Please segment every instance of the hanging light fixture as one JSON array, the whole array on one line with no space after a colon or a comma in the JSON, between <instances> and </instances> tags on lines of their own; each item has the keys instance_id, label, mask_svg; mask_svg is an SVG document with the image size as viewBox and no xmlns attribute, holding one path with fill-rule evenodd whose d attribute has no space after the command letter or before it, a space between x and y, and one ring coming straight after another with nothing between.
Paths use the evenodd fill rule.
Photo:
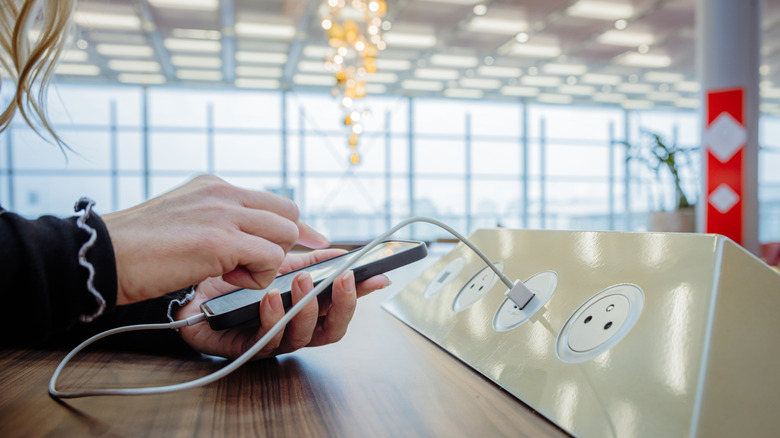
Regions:
<instances>
[{"instance_id":1,"label":"hanging light fixture","mask_svg":"<svg viewBox=\"0 0 780 438\"><path fill-rule=\"evenodd\" d=\"M360 156L357 150L359 137L363 130L363 122L370 116L370 112L362 106L362 100L366 95L366 77L376 71L375 60L378 53L386 48L386 43L382 40L381 31L384 17L387 11L386 0L325 0L321 25L326 32L330 46L334 49L331 55L326 58L326 68L334 72L336 84L332 90L333 96L338 99L343 110L343 125L349 129L350 164L355 165L360 164Z\"/></svg>"}]
</instances>

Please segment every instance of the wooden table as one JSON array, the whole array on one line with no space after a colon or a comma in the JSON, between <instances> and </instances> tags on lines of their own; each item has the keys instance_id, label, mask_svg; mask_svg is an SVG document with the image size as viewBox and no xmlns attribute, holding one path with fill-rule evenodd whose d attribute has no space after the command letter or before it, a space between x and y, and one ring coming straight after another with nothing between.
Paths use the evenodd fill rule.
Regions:
<instances>
[{"instance_id":1,"label":"wooden table","mask_svg":"<svg viewBox=\"0 0 780 438\"><path fill-rule=\"evenodd\" d=\"M338 344L302 350L282 357L247 364L223 380L201 388L167 395L122 397L107 396L57 402L48 396L47 387L49 378L65 351L5 350L0 353L0 437L143 436L177 436L410 437L480 437L567 436L564 432L485 378L384 311L379 304L401 286L398 277L391 275L393 286L362 299L346 337ZM132 353L92 351L84 353L63 372L60 388L163 385L195 379L223 366L222 360L169 358Z\"/></svg>"}]
</instances>

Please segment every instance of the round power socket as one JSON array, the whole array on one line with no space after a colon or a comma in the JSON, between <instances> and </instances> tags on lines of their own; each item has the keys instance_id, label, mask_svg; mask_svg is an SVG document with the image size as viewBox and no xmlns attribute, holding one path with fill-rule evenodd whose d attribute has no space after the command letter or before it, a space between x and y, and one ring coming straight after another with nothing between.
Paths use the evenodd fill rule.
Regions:
<instances>
[{"instance_id":1,"label":"round power socket","mask_svg":"<svg viewBox=\"0 0 780 438\"><path fill-rule=\"evenodd\" d=\"M572 363L580 363L594 358L616 344L627 334L637 321L641 312L644 302L644 294L638 286L631 284L620 284L608 288L594 295L574 312L567 321L559 335L556 344L556 353L562 361Z\"/></svg>"},{"instance_id":2,"label":"round power socket","mask_svg":"<svg viewBox=\"0 0 780 438\"><path fill-rule=\"evenodd\" d=\"M524 285L535 294L534 298L521 310L514 302L507 298L502 303L493 318L493 326L495 330L500 332L510 330L525 322L547 303L556 287L558 278L557 273L553 271L546 271L535 274L525 281Z\"/></svg>"},{"instance_id":3,"label":"round power socket","mask_svg":"<svg viewBox=\"0 0 780 438\"><path fill-rule=\"evenodd\" d=\"M450 262L436 274L433 280L429 284L424 292L424 298L429 299L436 295L460 273L465 264L465 257L458 257Z\"/></svg>"},{"instance_id":4,"label":"round power socket","mask_svg":"<svg viewBox=\"0 0 780 438\"><path fill-rule=\"evenodd\" d=\"M489 267L485 267L467 282L460 291L453 302L453 310L457 312L465 310L479 300L488 293L499 279L498 275ZM499 272L503 272L503 264L499 262L494 263Z\"/></svg>"}]
</instances>

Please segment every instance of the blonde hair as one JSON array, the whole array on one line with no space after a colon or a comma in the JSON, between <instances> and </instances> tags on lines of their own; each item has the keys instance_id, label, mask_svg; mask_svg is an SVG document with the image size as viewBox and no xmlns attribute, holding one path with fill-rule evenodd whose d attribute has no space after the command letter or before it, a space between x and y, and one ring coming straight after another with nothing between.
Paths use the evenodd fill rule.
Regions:
<instances>
[{"instance_id":1,"label":"blonde hair","mask_svg":"<svg viewBox=\"0 0 780 438\"><path fill-rule=\"evenodd\" d=\"M47 117L46 95L47 87L54 74L55 66L65 44L71 23L71 17L77 0L0 0L0 61L15 88L12 98L0 116L0 132L6 129L18 110L28 125L40 135L47 132L61 148L68 148L53 129ZM41 25L39 36L31 41L30 34L37 22Z\"/></svg>"}]
</instances>

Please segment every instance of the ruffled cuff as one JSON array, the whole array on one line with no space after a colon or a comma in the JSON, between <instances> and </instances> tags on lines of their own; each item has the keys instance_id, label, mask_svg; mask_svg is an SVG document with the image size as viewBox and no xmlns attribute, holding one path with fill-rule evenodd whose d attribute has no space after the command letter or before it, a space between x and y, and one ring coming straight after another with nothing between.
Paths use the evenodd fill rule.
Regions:
<instances>
[{"instance_id":1,"label":"ruffled cuff","mask_svg":"<svg viewBox=\"0 0 780 438\"><path fill-rule=\"evenodd\" d=\"M78 264L87 270L86 289L93 297L95 301L94 311L81 315L79 319L85 324L93 321L108 309L112 308L116 305L117 285L117 276L115 256L109 234L102 219L92 210L96 202L84 196L73 207L76 212L83 212L76 220L76 226L87 234L88 238L80 247L78 253Z\"/></svg>"}]
</instances>

